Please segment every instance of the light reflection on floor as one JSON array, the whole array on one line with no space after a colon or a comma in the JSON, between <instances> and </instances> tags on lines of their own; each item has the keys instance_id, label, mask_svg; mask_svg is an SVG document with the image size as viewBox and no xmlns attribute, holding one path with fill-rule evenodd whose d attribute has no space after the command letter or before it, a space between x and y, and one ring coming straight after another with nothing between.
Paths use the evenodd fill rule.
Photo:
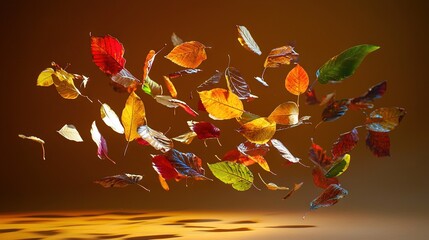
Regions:
<instances>
[{"instance_id":1,"label":"light reflection on floor","mask_svg":"<svg viewBox=\"0 0 429 240\"><path fill-rule=\"evenodd\" d=\"M375 215L355 214L332 215L313 213L303 221L300 213L252 212L79 212L52 213L42 213L2 214L0 220L0 239L113 239L137 240L152 239L268 239L369 239L403 239L411 237L415 239L425 239L426 232L425 227L429 222L421 219L401 219Z\"/></svg>"}]
</instances>

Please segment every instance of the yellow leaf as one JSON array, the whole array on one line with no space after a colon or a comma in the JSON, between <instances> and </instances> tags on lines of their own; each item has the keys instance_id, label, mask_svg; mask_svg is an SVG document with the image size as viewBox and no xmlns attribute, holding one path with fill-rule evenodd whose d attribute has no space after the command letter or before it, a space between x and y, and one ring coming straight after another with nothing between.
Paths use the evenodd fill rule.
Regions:
<instances>
[{"instance_id":1,"label":"yellow leaf","mask_svg":"<svg viewBox=\"0 0 429 240\"><path fill-rule=\"evenodd\" d=\"M216 88L211 90L198 92L202 103L212 119L219 120L223 120L235 118L239 118L243 114L244 110L243 108L243 104L237 95L225 89L220 88Z\"/></svg>"},{"instance_id":2,"label":"yellow leaf","mask_svg":"<svg viewBox=\"0 0 429 240\"><path fill-rule=\"evenodd\" d=\"M69 73L64 74L57 71L55 75L52 75L55 86L57 91L63 98L68 99L75 99L80 95L81 95L80 91L75 87L73 79L73 75ZM66 72L64 71L62 70L62 72Z\"/></svg>"},{"instance_id":3,"label":"yellow leaf","mask_svg":"<svg viewBox=\"0 0 429 240\"><path fill-rule=\"evenodd\" d=\"M199 66L202 62L208 58L205 51L206 46L199 42L195 41L189 41L176 46L169 54L165 56L168 59L180 66L188 68L195 68Z\"/></svg>"},{"instance_id":4,"label":"yellow leaf","mask_svg":"<svg viewBox=\"0 0 429 240\"><path fill-rule=\"evenodd\" d=\"M270 168L268 164L264 157L260 155L250 156L252 155L246 155L246 157L247 157L253 161L259 164L259 166L263 169L268 172L272 172L270 170Z\"/></svg>"},{"instance_id":5,"label":"yellow leaf","mask_svg":"<svg viewBox=\"0 0 429 240\"><path fill-rule=\"evenodd\" d=\"M197 135L198 134L192 131L185 133L176 137L172 138L173 140L184 143L185 144L190 144Z\"/></svg>"},{"instance_id":6,"label":"yellow leaf","mask_svg":"<svg viewBox=\"0 0 429 240\"><path fill-rule=\"evenodd\" d=\"M273 183L269 182L271 183L266 183L259 173L258 174L261 180L268 189L271 190L275 191L276 190L289 190L289 188L287 187L278 186L277 184Z\"/></svg>"},{"instance_id":7,"label":"yellow leaf","mask_svg":"<svg viewBox=\"0 0 429 240\"><path fill-rule=\"evenodd\" d=\"M299 109L296 103L294 102L289 101L281 104L275 108L268 118L274 121L278 124L285 125L293 125L298 123L299 121L298 117L299 113Z\"/></svg>"},{"instance_id":8,"label":"yellow leaf","mask_svg":"<svg viewBox=\"0 0 429 240\"><path fill-rule=\"evenodd\" d=\"M295 95L299 95L306 92L307 89L309 84L309 79L308 75L304 69L298 63L288 74L285 80L285 86L287 90L291 93Z\"/></svg>"},{"instance_id":9,"label":"yellow leaf","mask_svg":"<svg viewBox=\"0 0 429 240\"><path fill-rule=\"evenodd\" d=\"M165 83L169 92L170 92L170 94L173 98L177 98L177 91L175 87L169 77L165 76L163 76L164 78Z\"/></svg>"},{"instance_id":10,"label":"yellow leaf","mask_svg":"<svg viewBox=\"0 0 429 240\"><path fill-rule=\"evenodd\" d=\"M127 100L124 108L122 112L121 120L124 127L125 137L128 142L132 141L140 136L137 131L137 127L144 125L145 121L145 108L143 102L138 95L133 91L129 96Z\"/></svg>"},{"instance_id":11,"label":"yellow leaf","mask_svg":"<svg viewBox=\"0 0 429 240\"><path fill-rule=\"evenodd\" d=\"M237 131L242 134L245 138L251 142L259 144L263 144L267 142L272 138L276 131L276 122L268 118L262 117L257 119L256 119L242 125Z\"/></svg>"},{"instance_id":12,"label":"yellow leaf","mask_svg":"<svg viewBox=\"0 0 429 240\"><path fill-rule=\"evenodd\" d=\"M56 73L55 72L54 69L50 68L48 68L46 69L40 73L37 79L37 86L42 86L47 87L52 85L53 84L53 80L52 75Z\"/></svg>"}]
</instances>

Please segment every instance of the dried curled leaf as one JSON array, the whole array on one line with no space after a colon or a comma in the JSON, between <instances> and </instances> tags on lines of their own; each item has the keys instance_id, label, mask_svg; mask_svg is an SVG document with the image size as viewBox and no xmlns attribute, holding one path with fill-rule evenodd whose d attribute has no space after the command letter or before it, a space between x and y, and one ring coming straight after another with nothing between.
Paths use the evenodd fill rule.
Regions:
<instances>
[{"instance_id":1,"label":"dried curled leaf","mask_svg":"<svg viewBox=\"0 0 429 240\"><path fill-rule=\"evenodd\" d=\"M41 144L42 150L42 156L43 160L46 160L44 144L45 144L45 141L37 137L33 136L26 136L22 134L19 134L18 136L23 139L31 140L40 144Z\"/></svg>"},{"instance_id":2,"label":"dried curled leaf","mask_svg":"<svg viewBox=\"0 0 429 240\"><path fill-rule=\"evenodd\" d=\"M163 95L158 95L153 98L157 101L157 102L167 107L171 108L175 108L180 107L186 112L192 116L194 116L194 117L198 115L198 113L194 110L185 102L178 99L175 99L169 96Z\"/></svg>"},{"instance_id":3,"label":"dried curled leaf","mask_svg":"<svg viewBox=\"0 0 429 240\"><path fill-rule=\"evenodd\" d=\"M183 43L183 40L179 37L173 32L171 37L171 41L173 45L174 46L175 46L179 45Z\"/></svg>"},{"instance_id":4,"label":"dried curled leaf","mask_svg":"<svg viewBox=\"0 0 429 240\"><path fill-rule=\"evenodd\" d=\"M357 128L353 128L351 131L341 134L339 138L337 140L333 145L331 151L332 156L334 159L344 155L345 154L350 152L357 144L359 140Z\"/></svg>"},{"instance_id":5,"label":"dried curled leaf","mask_svg":"<svg viewBox=\"0 0 429 240\"><path fill-rule=\"evenodd\" d=\"M120 188L125 187L131 184L131 185L134 184L144 189L149 192L151 191L137 182L140 182L143 178L143 176L134 174L130 174L126 173L124 174L117 175L105 177L101 179L95 181L93 182L99 184L102 186L106 188L114 187L118 187Z\"/></svg>"},{"instance_id":6,"label":"dried curled leaf","mask_svg":"<svg viewBox=\"0 0 429 240\"><path fill-rule=\"evenodd\" d=\"M144 125L145 121L145 108L143 102L138 95L133 91L129 96L127 100L124 108L122 112L121 120L124 127L125 138L127 142L130 142L137 138L141 137L140 136L137 131L137 127Z\"/></svg>"},{"instance_id":7,"label":"dried curled leaf","mask_svg":"<svg viewBox=\"0 0 429 240\"><path fill-rule=\"evenodd\" d=\"M91 36L91 49L92 59L95 64L105 73L110 75L114 75L120 72L124 67L126 61L123 57L125 51L123 45L115 38L109 35L99 37Z\"/></svg>"},{"instance_id":8,"label":"dried curled leaf","mask_svg":"<svg viewBox=\"0 0 429 240\"><path fill-rule=\"evenodd\" d=\"M93 140L97 146L97 156L101 159L106 159L110 161L114 164L116 164L116 162L111 159L108 155L107 141L106 143L106 141L99 131L96 125L96 123L97 122L93 121L90 132Z\"/></svg>"},{"instance_id":9,"label":"dried curled leaf","mask_svg":"<svg viewBox=\"0 0 429 240\"><path fill-rule=\"evenodd\" d=\"M366 137L366 144L369 149L370 149L374 156L379 157L391 156L390 155L390 140L389 133L387 132L377 132L369 130L368 129L368 133Z\"/></svg>"},{"instance_id":10,"label":"dried curled leaf","mask_svg":"<svg viewBox=\"0 0 429 240\"><path fill-rule=\"evenodd\" d=\"M180 66L188 68L197 68L203 61L207 59L207 56L205 50L206 46L199 42L195 41L188 41L190 42L185 42L179 45L175 46L171 52L167 55L165 57L174 63Z\"/></svg>"},{"instance_id":11,"label":"dried curled leaf","mask_svg":"<svg viewBox=\"0 0 429 240\"><path fill-rule=\"evenodd\" d=\"M278 186L277 184L273 183L269 182L271 183L266 183L263 179L259 173L258 174L258 175L261 180L268 189L271 190L275 191L276 190L289 190L289 188L287 187Z\"/></svg>"},{"instance_id":12,"label":"dried curled leaf","mask_svg":"<svg viewBox=\"0 0 429 240\"><path fill-rule=\"evenodd\" d=\"M121 123L117 115L111 108L108 104L104 103L102 103L100 109L100 111L101 117L105 124L111 128L111 129L120 134L124 134L124 128Z\"/></svg>"},{"instance_id":13,"label":"dried curled leaf","mask_svg":"<svg viewBox=\"0 0 429 240\"><path fill-rule=\"evenodd\" d=\"M288 192L288 194L282 199L286 199L288 198L298 190L302 187L303 183L304 182L300 182L302 183L294 184L294 188Z\"/></svg>"},{"instance_id":14,"label":"dried curled leaf","mask_svg":"<svg viewBox=\"0 0 429 240\"><path fill-rule=\"evenodd\" d=\"M233 188L239 191L246 191L252 187L254 178L252 173L248 167L244 165L239 163L235 163L226 161L227 162L221 162L213 164L206 163L214 176L223 182L227 184L231 184Z\"/></svg>"},{"instance_id":15,"label":"dried curled leaf","mask_svg":"<svg viewBox=\"0 0 429 240\"><path fill-rule=\"evenodd\" d=\"M307 89L309 84L309 78L307 72L298 64L291 70L290 70L285 80L285 87L290 93L295 95L299 95L306 92Z\"/></svg>"},{"instance_id":16,"label":"dried curled leaf","mask_svg":"<svg viewBox=\"0 0 429 240\"><path fill-rule=\"evenodd\" d=\"M372 108L373 106L372 102L376 99L380 98L383 96L387 89L387 81L383 81L372 87L363 95L362 96L351 99L351 101L350 108L357 109L363 109Z\"/></svg>"},{"instance_id":17,"label":"dried curled leaf","mask_svg":"<svg viewBox=\"0 0 429 240\"><path fill-rule=\"evenodd\" d=\"M264 65L265 68L277 68L284 64L288 65L292 62L293 63L297 63L299 54L296 52L292 46L281 46L283 47L276 48L271 50L266 59Z\"/></svg>"},{"instance_id":18,"label":"dried curled leaf","mask_svg":"<svg viewBox=\"0 0 429 240\"><path fill-rule=\"evenodd\" d=\"M244 111L243 104L237 95L225 89L220 88L216 88L211 90L198 92L202 103L212 119L219 120L225 120L240 117Z\"/></svg>"},{"instance_id":19,"label":"dried curled leaf","mask_svg":"<svg viewBox=\"0 0 429 240\"><path fill-rule=\"evenodd\" d=\"M187 144L190 144L197 135L198 134L193 131L192 131L185 133L171 139L173 140Z\"/></svg>"},{"instance_id":20,"label":"dried curled leaf","mask_svg":"<svg viewBox=\"0 0 429 240\"><path fill-rule=\"evenodd\" d=\"M269 145L267 143L263 144L257 144L247 141L242 143L237 146L237 150L241 153L245 155L254 156L261 155L259 156L264 156L270 149Z\"/></svg>"},{"instance_id":21,"label":"dried curled leaf","mask_svg":"<svg viewBox=\"0 0 429 240\"><path fill-rule=\"evenodd\" d=\"M116 74L110 76L111 80L110 84L116 92L126 92L130 93L134 91L138 88L138 86L142 84L140 80L135 77L125 68L124 67L121 71Z\"/></svg>"},{"instance_id":22,"label":"dried curled leaf","mask_svg":"<svg viewBox=\"0 0 429 240\"><path fill-rule=\"evenodd\" d=\"M64 137L69 140L79 142L83 142L83 140L79 133L74 125L68 124L66 124L59 130L57 132Z\"/></svg>"},{"instance_id":23,"label":"dried curled leaf","mask_svg":"<svg viewBox=\"0 0 429 240\"><path fill-rule=\"evenodd\" d=\"M299 115L299 109L296 103L294 102L289 101L278 105L268 117L270 119L274 121L278 124L285 125L293 125L298 123L299 121L298 117Z\"/></svg>"},{"instance_id":24,"label":"dried curled leaf","mask_svg":"<svg viewBox=\"0 0 429 240\"><path fill-rule=\"evenodd\" d=\"M241 26L237 25L238 36L238 40L243 47L248 50L258 55L261 55L262 53L259 47L253 38L248 30L245 26Z\"/></svg>"},{"instance_id":25,"label":"dried curled leaf","mask_svg":"<svg viewBox=\"0 0 429 240\"><path fill-rule=\"evenodd\" d=\"M345 114L348 110L348 105L350 104L350 100L348 99L343 99L341 100L337 100L333 102L326 107L322 113L322 121L327 122L335 121L336 120L345 115Z\"/></svg>"},{"instance_id":26,"label":"dried curled leaf","mask_svg":"<svg viewBox=\"0 0 429 240\"><path fill-rule=\"evenodd\" d=\"M336 184L331 184L330 186L323 191L321 195L320 195L310 203L310 208L311 210L315 210L321 207L327 207L331 206L335 204L342 198L348 195L348 191Z\"/></svg>"},{"instance_id":27,"label":"dried curled leaf","mask_svg":"<svg viewBox=\"0 0 429 240\"><path fill-rule=\"evenodd\" d=\"M140 137L144 140L148 142L154 149L159 150L162 152L166 152L173 148L173 144L172 140L168 138L162 133L152 129L146 125L142 126L138 126L137 131Z\"/></svg>"},{"instance_id":28,"label":"dried curled leaf","mask_svg":"<svg viewBox=\"0 0 429 240\"><path fill-rule=\"evenodd\" d=\"M206 90L210 88L214 85L219 83L222 76L222 72L220 72L217 70L216 69L216 73L207 80L205 81L197 87L197 90L201 91L202 90Z\"/></svg>"},{"instance_id":29,"label":"dried curled leaf","mask_svg":"<svg viewBox=\"0 0 429 240\"><path fill-rule=\"evenodd\" d=\"M291 152L284 146L282 142L276 139L271 139L271 141L270 141L273 147L276 148L283 158L287 160L292 163L300 163L300 158L298 158L291 154Z\"/></svg>"},{"instance_id":30,"label":"dried curled leaf","mask_svg":"<svg viewBox=\"0 0 429 240\"><path fill-rule=\"evenodd\" d=\"M269 141L274 135L276 131L276 122L268 118L262 117L257 119L256 119L242 125L237 131L242 134L245 138L251 142L259 144L263 144Z\"/></svg>"},{"instance_id":31,"label":"dried curled leaf","mask_svg":"<svg viewBox=\"0 0 429 240\"><path fill-rule=\"evenodd\" d=\"M228 67L225 72L225 77L227 81L227 85L229 90L238 96L240 99L250 101L255 98L259 98L256 96L251 94L251 91L249 86L239 71L234 67Z\"/></svg>"},{"instance_id":32,"label":"dried curled leaf","mask_svg":"<svg viewBox=\"0 0 429 240\"><path fill-rule=\"evenodd\" d=\"M163 94L163 90L162 86L153 80L148 76L145 80L144 85L143 83L142 89L145 93L153 97L158 96L156 95L161 95Z\"/></svg>"},{"instance_id":33,"label":"dried curled leaf","mask_svg":"<svg viewBox=\"0 0 429 240\"><path fill-rule=\"evenodd\" d=\"M203 71L200 69L182 69L184 70L180 70L173 73L168 74L168 76L171 80L172 79L180 77L191 74L193 74Z\"/></svg>"},{"instance_id":34,"label":"dried curled leaf","mask_svg":"<svg viewBox=\"0 0 429 240\"><path fill-rule=\"evenodd\" d=\"M370 113L368 120L367 118L366 128L369 130L376 132L389 132L398 126L401 121L406 114L406 112L404 108L395 107L391 107L389 108L379 108Z\"/></svg>"}]
</instances>

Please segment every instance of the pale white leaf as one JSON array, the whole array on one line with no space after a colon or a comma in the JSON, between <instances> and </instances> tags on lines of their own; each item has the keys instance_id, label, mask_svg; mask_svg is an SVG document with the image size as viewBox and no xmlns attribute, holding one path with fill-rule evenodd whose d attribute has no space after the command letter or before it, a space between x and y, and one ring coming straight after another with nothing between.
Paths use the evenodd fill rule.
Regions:
<instances>
[{"instance_id":1,"label":"pale white leaf","mask_svg":"<svg viewBox=\"0 0 429 240\"><path fill-rule=\"evenodd\" d=\"M66 124L60 130L56 131L65 138L72 141L79 142L83 142L83 140L75 126L70 124Z\"/></svg>"},{"instance_id":2,"label":"pale white leaf","mask_svg":"<svg viewBox=\"0 0 429 240\"><path fill-rule=\"evenodd\" d=\"M248 30L245 26L241 26L237 25L238 35L238 40L240 43L244 48L257 54L257 55L261 55L262 52L261 51L259 47L253 38Z\"/></svg>"},{"instance_id":3,"label":"pale white leaf","mask_svg":"<svg viewBox=\"0 0 429 240\"><path fill-rule=\"evenodd\" d=\"M103 102L100 109L101 117L105 124L110 127L116 132L120 134L124 134L124 128L122 125L120 120L117 115L111 108L108 104L104 103Z\"/></svg>"}]
</instances>

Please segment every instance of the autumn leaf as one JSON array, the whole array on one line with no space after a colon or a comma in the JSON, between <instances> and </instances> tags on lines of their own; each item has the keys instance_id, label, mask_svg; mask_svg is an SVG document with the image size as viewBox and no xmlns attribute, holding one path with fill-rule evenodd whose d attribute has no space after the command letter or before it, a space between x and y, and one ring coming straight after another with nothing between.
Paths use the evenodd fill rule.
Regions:
<instances>
[{"instance_id":1,"label":"autumn leaf","mask_svg":"<svg viewBox=\"0 0 429 240\"><path fill-rule=\"evenodd\" d=\"M351 99L351 101L350 108L357 109L362 109L373 108L373 104L371 103L376 99L380 98L383 96L387 89L387 82L383 81L372 87L363 95L362 96Z\"/></svg>"},{"instance_id":2,"label":"autumn leaf","mask_svg":"<svg viewBox=\"0 0 429 240\"><path fill-rule=\"evenodd\" d=\"M130 142L137 138L141 137L140 136L137 131L137 127L144 125L145 121L145 108L143 102L138 95L133 91L129 96L127 100L124 108L122 112L121 120L124 127L125 138L127 142Z\"/></svg>"},{"instance_id":3,"label":"autumn leaf","mask_svg":"<svg viewBox=\"0 0 429 240\"><path fill-rule=\"evenodd\" d=\"M173 32L171 36L171 41L173 45L174 46L175 46L179 45L183 43L183 40L179 37Z\"/></svg>"},{"instance_id":4,"label":"autumn leaf","mask_svg":"<svg viewBox=\"0 0 429 240\"><path fill-rule=\"evenodd\" d=\"M368 120L367 118L366 128L369 130L376 132L389 132L398 126L401 121L406 114L406 112L404 108L394 107L389 107L391 108L382 107L384 108L379 108L370 113Z\"/></svg>"},{"instance_id":5,"label":"autumn leaf","mask_svg":"<svg viewBox=\"0 0 429 240\"><path fill-rule=\"evenodd\" d=\"M53 68L48 68L46 69L40 73L37 79L37 86L42 86L46 87L50 86L54 83L53 80L52 75L56 74Z\"/></svg>"},{"instance_id":6,"label":"autumn leaf","mask_svg":"<svg viewBox=\"0 0 429 240\"><path fill-rule=\"evenodd\" d=\"M43 160L46 160L44 144L45 144L45 141L37 137L33 136L26 136L22 134L19 134L18 136L23 139L25 139L33 141L38 143L41 144L42 150L42 156Z\"/></svg>"},{"instance_id":7,"label":"autumn leaf","mask_svg":"<svg viewBox=\"0 0 429 240\"><path fill-rule=\"evenodd\" d=\"M342 198L348 195L348 191L336 184L332 184L327 188L315 199L310 203L310 208L311 210L315 210L321 207L327 207L331 206L335 204Z\"/></svg>"},{"instance_id":8,"label":"autumn leaf","mask_svg":"<svg viewBox=\"0 0 429 240\"><path fill-rule=\"evenodd\" d=\"M316 105L320 103L320 102L317 97L314 88L309 89L308 88L306 92L305 91L306 100L306 104L309 105Z\"/></svg>"},{"instance_id":9,"label":"autumn leaf","mask_svg":"<svg viewBox=\"0 0 429 240\"><path fill-rule=\"evenodd\" d=\"M300 162L300 158L295 157L283 144L282 142L276 139L271 139L271 141L270 141L273 147L276 148L282 157L292 163L298 163L305 167L309 167Z\"/></svg>"},{"instance_id":10,"label":"autumn leaf","mask_svg":"<svg viewBox=\"0 0 429 240\"><path fill-rule=\"evenodd\" d=\"M346 171L349 166L350 162L350 156L349 154L345 154L342 158L335 163L334 164L328 171L325 175L326 178L338 177L339 176Z\"/></svg>"},{"instance_id":11,"label":"autumn leaf","mask_svg":"<svg viewBox=\"0 0 429 240\"><path fill-rule=\"evenodd\" d=\"M337 140L333 145L331 150L332 156L334 159L339 157L345 154L350 152L357 144L359 140L357 128L353 128L351 131L341 134L339 138Z\"/></svg>"},{"instance_id":12,"label":"autumn leaf","mask_svg":"<svg viewBox=\"0 0 429 240\"><path fill-rule=\"evenodd\" d=\"M178 172L173 166L166 156L162 155L151 155L152 157L152 166L156 172L166 180L176 179L178 180L182 177L180 177Z\"/></svg>"},{"instance_id":13,"label":"autumn leaf","mask_svg":"<svg viewBox=\"0 0 429 240\"><path fill-rule=\"evenodd\" d=\"M277 68L284 64L288 65L292 62L293 63L297 63L299 54L296 52L292 46L281 46L283 47L276 48L271 50L266 59L264 65L265 68Z\"/></svg>"},{"instance_id":14,"label":"autumn leaf","mask_svg":"<svg viewBox=\"0 0 429 240\"><path fill-rule=\"evenodd\" d=\"M366 144L369 149L370 149L374 156L379 157L391 156L390 155L390 138L388 133L386 132L377 132L369 130L368 129L368 133L366 137Z\"/></svg>"},{"instance_id":15,"label":"autumn leaf","mask_svg":"<svg viewBox=\"0 0 429 240\"><path fill-rule=\"evenodd\" d=\"M309 158L315 165L319 166L323 169L333 163L335 159L327 155L326 150L325 150L320 146L312 142L312 144L309 150Z\"/></svg>"},{"instance_id":16,"label":"autumn leaf","mask_svg":"<svg viewBox=\"0 0 429 240\"><path fill-rule=\"evenodd\" d=\"M248 30L245 26L241 26L237 25L238 36L238 40L239 42L243 47L249 51L253 52L258 55L261 55L262 53L259 47L253 38Z\"/></svg>"},{"instance_id":17,"label":"autumn leaf","mask_svg":"<svg viewBox=\"0 0 429 240\"><path fill-rule=\"evenodd\" d=\"M348 99L340 99L342 100L337 100L328 105L327 106L323 111L322 114L322 121L327 122L331 122L336 120L345 115L345 114L348 110L348 105L350 104L350 100Z\"/></svg>"},{"instance_id":18,"label":"autumn leaf","mask_svg":"<svg viewBox=\"0 0 429 240\"><path fill-rule=\"evenodd\" d=\"M254 79L261 83L263 86L268 87L269 85L268 84L263 78L259 77L254 77Z\"/></svg>"},{"instance_id":19,"label":"autumn leaf","mask_svg":"<svg viewBox=\"0 0 429 240\"><path fill-rule=\"evenodd\" d=\"M123 57L125 51L123 45L115 38L109 35L99 37L91 36L91 49L92 59L95 64L105 73L110 75L114 75L120 72L124 67L126 61Z\"/></svg>"},{"instance_id":20,"label":"autumn leaf","mask_svg":"<svg viewBox=\"0 0 429 240\"><path fill-rule=\"evenodd\" d=\"M241 125L245 124L246 123L250 122L261 117L261 116L251 113L247 111L244 111L240 117L236 118L237 122Z\"/></svg>"},{"instance_id":21,"label":"autumn leaf","mask_svg":"<svg viewBox=\"0 0 429 240\"><path fill-rule=\"evenodd\" d=\"M258 174L259 177L263 183L269 190L274 190L272 191L279 190L289 190L289 188L287 187L278 186L277 184L270 182L271 183L266 183L263 179L259 173Z\"/></svg>"},{"instance_id":22,"label":"autumn leaf","mask_svg":"<svg viewBox=\"0 0 429 240\"><path fill-rule=\"evenodd\" d=\"M114 164L116 164L116 162L111 159L108 155L108 150L106 141L99 131L96 125L96 123L97 122L93 121L90 132L93 140L97 146L97 156L101 159L106 159L110 161Z\"/></svg>"},{"instance_id":23,"label":"autumn leaf","mask_svg":"<svg viewBox=\"0 0 429 240\"><path fill-rule=\"evenodd\" d=\"M116 92L126 92L130 93L134 91L138 88L138 86L142 84L140 80L133 76L127 69L123 68L121 71L116 74L110 76L111 80L110 84Z\"/></svg>"},{"instance_id":24,"label":"autumn leaf","mask_svg":"<svg viewBox=\"0 0 429 240\"><path fill-rule=\"evenodd\" d=\"M164 77L165 86L166 85L168 90L170 94L173 98L177 98L177 91L174 85L170 79L170 78L166 76L162 76Z\"/></svg>"},{"instance_id":25,"label":"autumn leaf","mask_svg":"<svg viewBox=\"0 0 429 240\"><path fill-rule=\"evenodd\" d=\"M378 49L378 46L363 44L365 45L358 45L350 48L335 56L329 60L317 70L316 75L318 80L320 84L325 84L329 82L338 82L353 75L356 70L368 54Z\"/></svg>"},{"instance_id":26,"label":"autumn leaf","mask_svg":"<svg viewBox=\"0 0 429 240\"><path fill-rule=\"evenodd\" d=\"M218 139L220 136L220 129L218 128L213 124L208 122L202 121L198 122L194 121L187 121L187 123L190 129L191 130L197 134L198 139L204 140L209 139Z\"/></svg>"},{"instance_id":27,"label":"autumn leaf","mask_svg":"<svg viewBox=\"0 0 429 240\"><path fill-rule=\"evenodd\" d=\"M223 182L227 184L231 184L233 188L239 191L246 191L252 187L254 178L252 173L248 167L242 164L225 161L226 162L221 162L213 164L206 163L214 176Z\"/></svg>"},{"instance_id":28,"label":"autumn leaf","mask_svg":"<svg viewBox=\"0 0 429 240\"><path fill-rule=\"evenodd\" d=\"M297 124L299 120L298 118L299 114L299 110L298 105L294 102L289 101L281 104L274 109L272 113L267 118L273 121L274 121L278 124L285 125L292 125Z\"/></svg>"},{"instance_id":29,"label":"autumn leaf","mask_svg":"<svg viewBox=\"0 0 429 240\"><path fill-rule=\"evenodd\" d=\"M245 155L254 156L261 155L259 156L264 156L270 149L269 145L267 143L263 144L258 144L248 141L242 143L237 146L237 150L241 153Z\"/></svg>"},{"instance_id":30,"label":"autumn leaf","mask_svg":"<svg viewBox=\"0 0 429 240\"><path fill-rule=\"evenodd\" d=\"M124 134L124 128L121 123L117 115L111 108L108 104L99 102L101 103L100 112L101 117L105 124L111 128L111 129L120 134Z\"/></svg>"},{"instance_id":31,"label":"autumn leaf","mask_svg":"<svg viewBox=\"0 0 429 240\"><path fill-rule=\"evenodd\" d=\"M315 167L312 172L313 180L315 186L325 189L329 187L332 184L338 184L339 182L337 178L333 177L329 178L325 177L325 174L323 170L319 167Z\"/></svg>"},{"instance_id":32,"label":"autumn leaf","mask_svg":"<svg viewBox=\"0 0 429 240\"><path fill-rule=\"evenodd\" d=\"M219 88L215 88L211 90L198 92L202 103L212 119L219 120L225 120L240 117L244 111L243 104L237 95L225 89Z\"/></svg>"},{"instance_id":33,"label":"autumn leaf","mask_svg":"<svg viewBox=\"0 0 429 240\"><path fill-rule=\"evenodd\" d=\"M182 175L187 178L193 178L196 180L208 180L212 181L212 179L206 177L204 168L202 166L202 161L199 157L192 153L183 153L175 149L172 149L164 154L166 157L181 176Z\"/></svg>"},{"instance_id":34,"label":"autumn leaf","mask_svg":"<svg viewBox=\"0 0 429 240\"><path fill-rule=\"evenodd\" d=\"M173 140L187 144L190 144L197 135L198 134L193 131L192 131L185 133L171 139Z\"/></svg>"},{"instance_id":35,"label":"autumn leaf","mask_svg":"<svg viewBox=\"0 0 429 240\"><path fill-rule=\"evenodd\" d=\"M158 95L162 95L163 93L163 89L161 85L154 81L148 76L145 80L143 85L142 88L143 92L153 97L157 96Z\"/></svg>"},{"instance_id":36,"label":"autumn leaf","mask_svg":"<svg viewBox=\"0 0 429 240\"><path fill-rule=\"evenodd\" d=\"M197 68L203 61L207 59L207 56L205 50L206 46L199 42L195 41L188 41L190 42L185 42L179 45L175 46L171 52L167 55L165 57L174 63L180 66L188 68Z\"/></svg>"},{"instance_id":37,"label":"autumn leaf","mask_svg":"<svg viewBox=\"0 0 429 240\"><path fill-rule=\"evenodd\" d=\"M290 70L285 80L285 86L287 90L288 91L292 94L297 95L299 95L306 92L307 89L309 84L309 78L307 72L298 64L291 70Z\"/></svg>"},{"instance_id":38,"label":"autumn leaf","mask_svg":"<svg viewBox=\"0 0 429 240\"><path fill-rule=\"evenodd\" d=\"M156 52L154 50L150 50L146 57L145 62L143 69L143 80L144 82L147 78L152 67L154 61L157 54L163 50L165 46Z\"/></svg>"},{"instance_id":39,"label":"autumn leaf","mask_svg":"<svg viewBox=\"0 0 429 240\"><path fill-rule=\"evenodd\" d=\"M234 149L229 151L223 156L222 161L226 161L244 164L245 166L249 166L254 164L257 163L262 169L275 175L273 172L271 172L270 168L267 161L266 160L262 155L248 155L241 152L237 149Z\"/></svg>"},{"instance_id":40,"label":"autumn leaf","mask_svg":"<svg viewBox=\"0 0 429 240\"><path fill-rule=\"evenodd\" d=\"M134 174L130 174L126 173L124 174L117 175L105 177L101 179L95 181L93 182L99 184L102 186L106 188L114 187L118 187L120 188L125 187L131 184L131 185L134 184L144 189L149 192L151 191L137 182L140 182L143 178L143 176Z\"/></svg>"},{"instance_id":41,"label":"autumn leaf","mask_svg":"<svg viewBox=\"0 0 429 240\"><path fill-rule=\"evenodd\" d=\"M240 72L236 68L232 67L228 67L225 72L225 77L227 81L227 83L228 89L239 97L239 99L250 101L253 99L258 98L257 96L251 94L251 91L248 84L247 83L244 79Z\"/></svg>"},{"instance_id":42,"label":"autumn leaf","mask_svg":"<svg viewBox=\"0 0 429 240\"><path fill-rule=\"evenodd\" d=\"M159 150L162 152L166 152L173 148L173 144L172 140L168 138L162 133L152 129L146 125L142 125L144 126L140 126L136 129L140 137L149 143L154 149Z\"/></svg>"},{"instance_id":43,"label":"autumn leaf","mask_svg":"<svg viewBox=\"0 0 429 240\"><path fill-rule=\"evenodd\" d=\"M158 95L153 98L157 101L157 102L167 107L171 108L175 108L180 107L186 112L192 116L194 116L194 117L198 115L198 113L194 110L185 102L178 99L175 99L169 96L165 95Z\"/></svg>"},{"instance_id":44,"label":"autumn leaf","mask_svg":"<svg viewBox=\"0 0 429 240\"><path fill-rule=\"evenodd\" d=\"M190 68L192 69L185 69L177 71L173 73L168 74L168 77L171 79L173 79L187 75L193 74L203 71L200 69L194 69Z\"/></svg>"},{"instance_id":45,"label":"autumn leaf","mask_svg":"<svg viewBox=\"0 0 429 240\"><path fill-rule=\"evenodd\" d=\"M216 73L207 80L200 84L197 88L197 90L201 91L202 90L206 90L214 85L219 83L222 75L223 73L216 70Z\"/></svg>"},{"instance_id":46,"label":"autumn leaf","mask_svg":"<svg viewBox=\"0 0 429 240\"><path fill-rule=\"evenodd\" d=\"M247 123L243 124L237 131L242 134L245 138L251 142L259 144L263 144L269 141L274 135L276 131L276 125L275 121L269 119L269 118L262 117L257 119L256 119Z\"/></svg>"},{"instance_id":47,"label":"autumn leaf","mask_svg":"<svg viewBox=\"0 0 429 240\"><path fill-rule=\"evenodd\" d=\"M288 192L288 194L282 199L284 200L288 198L298 190L302 187L303 183L304 182L300 182L302 183L294 184L294 188Z\"/></svg>"},{"instance_id":48,"label":"autumn leaf","mask_svg":"<svg viewBox=\"0 0 429 240\"><path fill-rule=\"evenodd\" d=\"M60 130L56 131L65 138L69 140L79 142L83 142L83 140L79 133L74 125L69 124L65 124Z\"/></svg>"}]
</instances>

